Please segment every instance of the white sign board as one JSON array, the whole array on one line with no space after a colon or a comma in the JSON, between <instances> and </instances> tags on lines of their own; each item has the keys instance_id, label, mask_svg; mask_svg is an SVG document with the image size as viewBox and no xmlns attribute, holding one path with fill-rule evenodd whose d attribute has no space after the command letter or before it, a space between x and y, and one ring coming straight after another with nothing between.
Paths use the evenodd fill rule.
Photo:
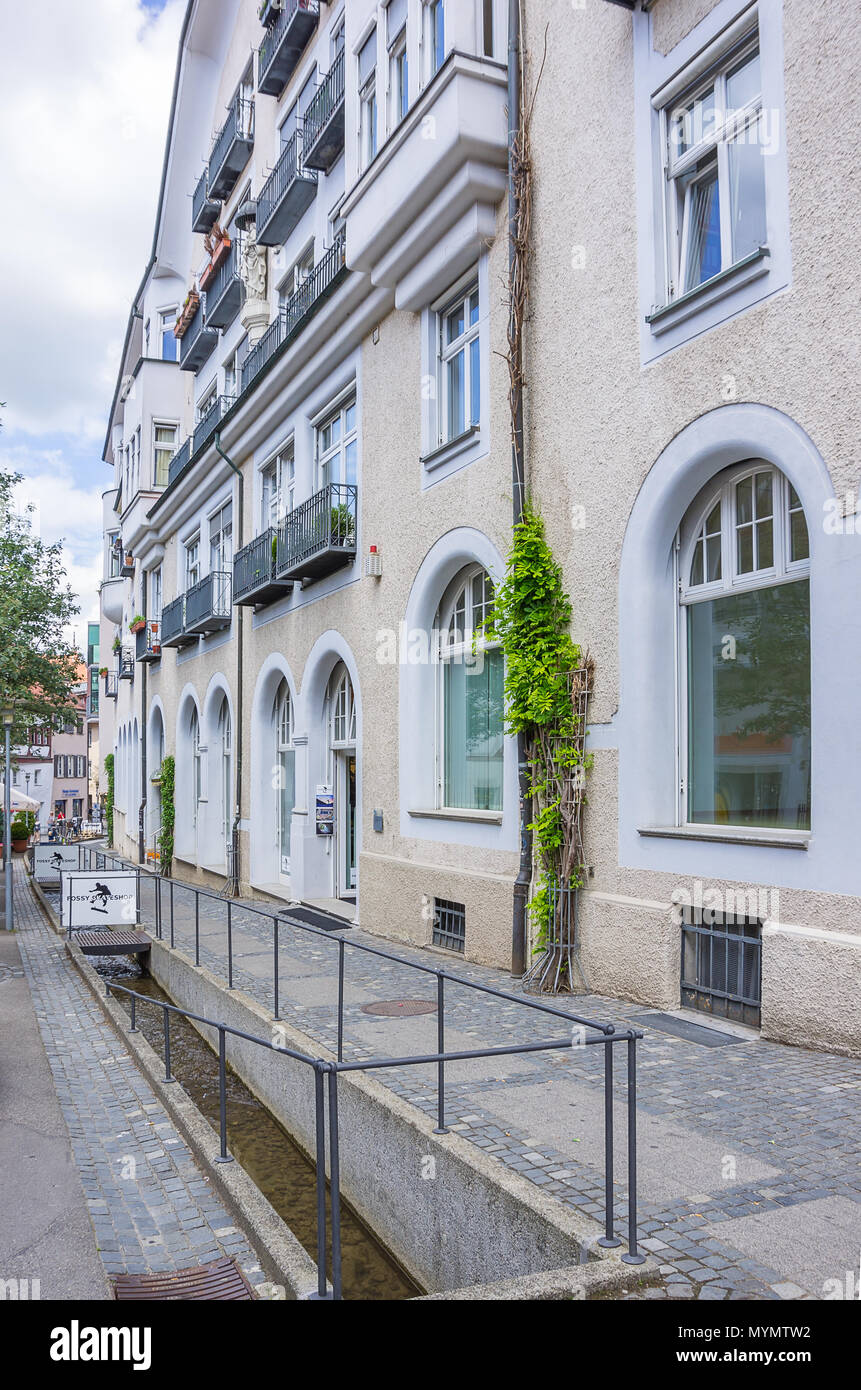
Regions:
<instances>
[{"instance_id":1,"label":"white sign board","mask_svg":"<svg viewBox=\"0 0 861 1390\"><path fill-rule=\"evenodd\" d=\"M48 843L41 843L34 846L33 857L34 878L39 883L58 882L62 871L78 870L79 866L79 847Z\"/></svg>"},{"instance_id":2,"label":"white sign board","mask_svg":"<svg viewBox=\"0 0 861 1390\"><path fill-rule=\"evenodd\" d=\"M98 929L115 926L134 927L137 919L137 877L135 873L110 871L92 872L64 872L61 881L61 923L65 928Z\"/></svg>"}]
</instances>

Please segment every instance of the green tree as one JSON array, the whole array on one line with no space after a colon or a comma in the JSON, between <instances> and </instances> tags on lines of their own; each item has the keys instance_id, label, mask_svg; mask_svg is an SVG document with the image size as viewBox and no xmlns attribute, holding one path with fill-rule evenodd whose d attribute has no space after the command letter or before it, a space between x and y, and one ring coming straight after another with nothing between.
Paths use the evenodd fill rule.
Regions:
<instances>
[{"instance_id":1,"label":"green tree","mask_svg":"<svg viewBox=\"0 0 861 1390\"><path fill-rule=\"evenodd\" d=\"M22 477L0 468L0 703L16 708L16 731L20 734L36 722L58 728L75 708L72 690L78 678L79 654L70 651L63 629L80 610L67 582L61 556L61 542L49 546L38 536L32 524L32 509L16 511L14 492Z\"/></svg>"}]
</instances>

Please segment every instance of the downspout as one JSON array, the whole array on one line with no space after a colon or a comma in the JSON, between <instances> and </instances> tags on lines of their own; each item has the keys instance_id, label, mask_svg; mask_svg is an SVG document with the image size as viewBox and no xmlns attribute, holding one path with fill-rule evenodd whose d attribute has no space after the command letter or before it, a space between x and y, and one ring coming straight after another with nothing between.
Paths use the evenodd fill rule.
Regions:
<instances>
[{"instance_id":1,"label":"downspout","mask_svg":"<svg viewBox=\"0 0 861 1390\"><path fill-rule=\"evenodd\" d=\"M145 835L145 822L147 798L147 780L146 776L147 760L147 703L148 673L147 662L140 662L142 683L141 690L141 798L138 814L138 842L139 864L145 866L146 858ZM144 577L142 599L142 615L146 622L148 611L148 584Z\"/></svg>"},{"instance_id":2,"label":"downspout","mask_svg":"<svg viewBox=\"0 0 861 1390\"><path fill-rule=\"evenodd\" d=\"M513 289L516 271L516 232L520 211L515 154L519 135L521 111L520 16L520 0L509 0L508 39L508 196L510 327L515 328L516 309ZM512 953L511 974L517 978L526 972L527 937L527 906L532 875L532 850L530 778L523 733L517 736L520 833L520 864L513 892ZM517 526L522 519L525 488L525 457L523 424L522 353L520 330L512 334L512 350L518 352L511 400L512 446L513 525Z\"/></svg>"},{"instance_id":3,"label":"downspout","mask_svg":"<svg viewBox=\"0 0 861 1390\"><path fill-rule=\"evenodd\" d=\"M239 830L242 800L243 745L243 610L240 605L236 610L237 635L236 756L236 805L232 831L232 843L233 859L232 868L234 897L240 896L239 852ZM244 525L244 479L241 471L222 447L220 429L215 432L215 447L218 454L238 477L237 519L236 534L240 549L243 543Z\"/></svg>"}]
</instances>

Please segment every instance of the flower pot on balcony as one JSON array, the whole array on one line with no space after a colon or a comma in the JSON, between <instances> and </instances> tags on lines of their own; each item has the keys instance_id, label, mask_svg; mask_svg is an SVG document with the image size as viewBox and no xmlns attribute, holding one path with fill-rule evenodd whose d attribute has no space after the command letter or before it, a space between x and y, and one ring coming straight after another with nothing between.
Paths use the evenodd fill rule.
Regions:
<instances>
[{"instance_id":1,"label":"flower pot on balcony","mask_svg":"<svg viewBox=\"0 0 861 1390\"><path fill-rule=\"evenodd\" d=\"M206 240L207 248L210 253L210 263L200 277L200 286L205 290L217 272L227 259L231 249L231 238L219 228L216 223L216 227Z\"/></svg>"},{"instance_id":2,"label":"flower pot on balcony","mask_svg":"<svg viewBox=\"0 0 861 1390\"><path fill-rule=\"evenodd\" d=\"M141 617L130 622L129 627L130 632L136 634L146 628L146 620Z\"/></svg>"},{"instance_id":3,"label":"flower pot on balcony","mask_svg":"<svg viewBox=\"0 0 861 1390\"><path fill-rule=\"evenodd\" d=\"M100 677L106 677L108 674L108 667L100 667L98 673Z\"/></svg>"},{"instance_id":4,"label":"flower pot on balcony","mask_svg":"<svg viewBox=\"0 0 861 1390\"><path fill-rule=\"evenodd\" d=\"M197 290L192 290L186 297L174 328L174 335L178 340L183 337L194 317L200 304L200 298Z\"/></svg>"}]
</instances>

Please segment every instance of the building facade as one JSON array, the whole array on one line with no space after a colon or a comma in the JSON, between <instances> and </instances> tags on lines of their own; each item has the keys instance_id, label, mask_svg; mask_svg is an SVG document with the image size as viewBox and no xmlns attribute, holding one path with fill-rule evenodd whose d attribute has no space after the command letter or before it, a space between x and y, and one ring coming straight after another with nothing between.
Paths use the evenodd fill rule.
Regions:
<instances>
[{"instance_id":1,"label":"building facade","mask_svg":"<svg viewBox=\"0 0 861 1390\"><path fill-rule=\"evenodd\" d=\"M194 882L332 910L384 935L505 967L512 963L512 899L520 849L517 747L504 733L501 653L478 637L512 540L511 425L508 395L508 6L499 0L417 0L192 4L185 19L152 256L133 307L106 441L105 554L101 746L116 753L115 843L138 858L157 857L162 757L176 758L175 873ZM593 659L585 880L578 907L578 960L587 988L662 1008L690 1007L761 1027L766 1036L861 1050L859 883L851 841L859 818L857 688L859 541L856 533L857 317L842 214L824 195L847 182L832 132L859 53L848 0L811 10L802 0L536 0L524 10L524 102L531 111L533 207L525 372L527 474L574 607L572 634Z\"/></svg>"}]
</instances>

